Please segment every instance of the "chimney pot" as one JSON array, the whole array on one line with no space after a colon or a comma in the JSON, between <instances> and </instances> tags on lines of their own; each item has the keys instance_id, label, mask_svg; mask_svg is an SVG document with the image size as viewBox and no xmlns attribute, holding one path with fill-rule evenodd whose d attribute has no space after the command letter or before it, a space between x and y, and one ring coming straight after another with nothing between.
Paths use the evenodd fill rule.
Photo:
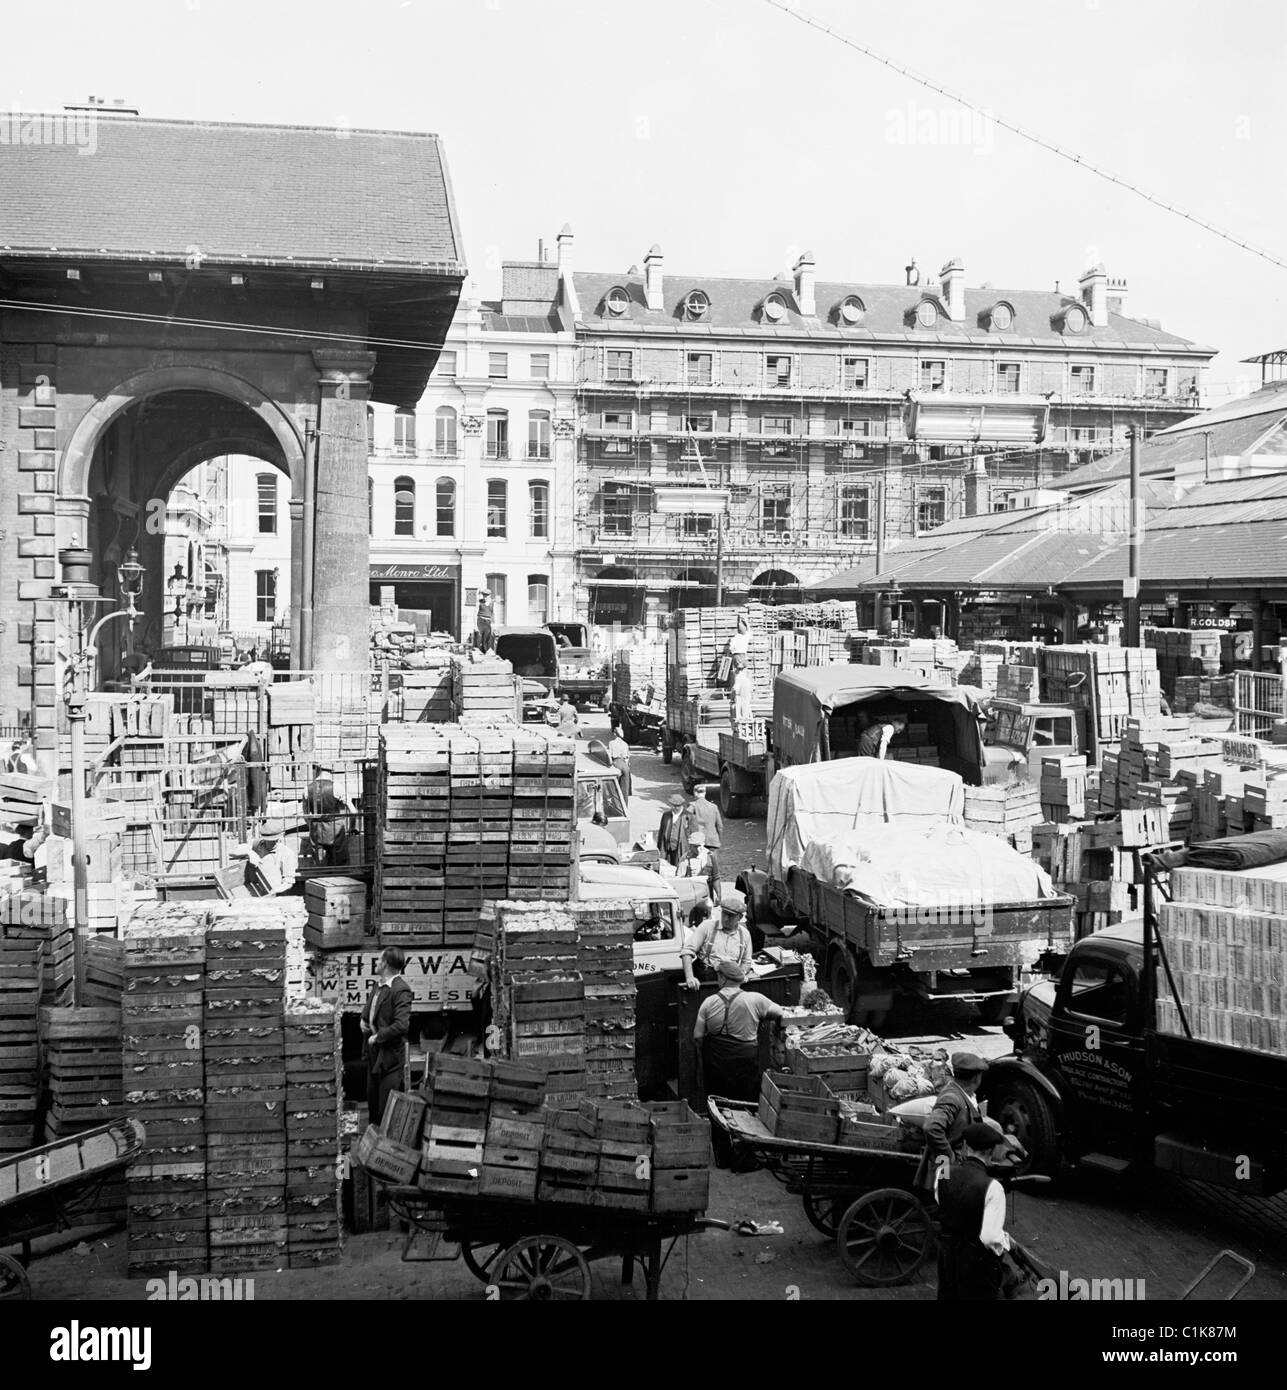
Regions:
<instances>
[{"instance_id":1,"label":"chimney pot","mask_svg":"<svg viewBox=\"0 0 1287 1390\"><path fill-rule=\"evenodd\" d=\"M794 268L794 283L795 297L799 313L805 317L816 317L816 263L811 251L805 251L799 257Z\"/></svg>"},{"instance_id":2,"label":"chimney pot","mask_svg":"<svg viewBox=\"0 0 1287 1390\"><path fill-rule=\"evenodd\" d=\"M1096 327L1106 327L1108 323L1108 312L1107 293L1108 279L1106 271L1102 263L1088 268L1080 277L1079 284L1082 301L1086 307L1091 324Z\"/></svg>"},{"instance_id":3,"label":"chimney pot","mask_svg":"<svg viewBox=\"0 0 1287 1390\"><path fill-rule=\"evenodd\" d=\"M955 322L962 322L965 317L965 291L963 262L958 256L945 264L940 272L942 287L942 296L949 319Z\"/></svg>"}]
</instances>

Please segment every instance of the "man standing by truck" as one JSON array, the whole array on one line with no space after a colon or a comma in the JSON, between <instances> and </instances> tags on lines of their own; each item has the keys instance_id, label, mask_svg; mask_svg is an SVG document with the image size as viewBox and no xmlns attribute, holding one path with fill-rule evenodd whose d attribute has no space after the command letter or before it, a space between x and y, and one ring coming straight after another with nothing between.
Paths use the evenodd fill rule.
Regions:
<instances>
[{"instance_id":1,"label":"man standing by truck","mask_svg":"<svg viewBox=\"0 0 1287 1390\"><path fill-rule=\"evenodd\" d=\"M896 717L887 719L877 718L860 737L857 747L857 755L884 759L892 739L907 728L907 719Z\"/></svg>"},{"instance_id":2,"label":"man standing by truck","mask_svg":"<svg viewBox=\"0 0 1287 1390\"><path fill-rule=\"evenodd\" d=\"M680 860L686 857L689 837L696 831L703 833L705 845L710 857L710 875L713 901L719 898L720 873L719 852L721 847L724 825L721 813L717 805L709 800L696 788L688 789L688 803L682 815L679 851Z\"/></svg>"},{"instance_id":3,"label":"man standing by truck","mask_svg":"<svg viewBox=\"0 0 1287 1390\"><path fill-rule=\"evenodd\" d=\"M967 1126L982 1119L977 1094L989 1063L974 1053L958 1052L951 1056L952 1077L939 1094L923 1128L926 1141L916 1178L916 1187L931 1192L938 1177L959 1155L961 1143Z\"/></svg>"}]
</instances>

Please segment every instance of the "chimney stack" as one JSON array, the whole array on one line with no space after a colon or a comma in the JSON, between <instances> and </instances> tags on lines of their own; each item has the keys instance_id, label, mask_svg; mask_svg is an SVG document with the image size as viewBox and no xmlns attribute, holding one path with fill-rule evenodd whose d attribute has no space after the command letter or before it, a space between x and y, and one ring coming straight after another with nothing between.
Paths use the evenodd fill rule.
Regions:
<instances>
[{"instance_id":1,"label":"chimney stack","mask_svg":"<svg viewBox=\"0 0 1287 1390\"><path fill-rule=\"evenodd\" d=\"M909 264L905 267L906 283L908 287L918 286L920 282L920 272L915 257L912 257Z\"/></svg>"},{"instance_id":2,"label":"chimney stack","mask_svg":"<svg viewBox=\"0 0 1287 1390\"><path fill-rule=\"evenodd\" d=\"M815 260L811 251L803 251L794 266L794 283L795 295L798 311L804 317L816 317L815 276Z\"/></svg>"},{"instance_id":3,"label":"chimney stack","mask_svg":"<svg viewBox=\"0 0 1287 1390\"><path fill-rule=\"evenodd\" d=\"M991 512L990 480L987 474L985 460L976 456L971 473L966 474L964 481L964 499L965 515L970 516L984 515Z\"/></svg>"},{"instance_id":4,"label":"chimney stack","mask_svg":"<svg viewBox=\"0 0 1287 1390\"><path fill-rule=\"evenodd\" d=\"M1079 284L1082 300L1086 308L1092 327L1106 327L1108 323L1107 287L1108 283L1107 273L1103 265L1099 264L1088 269L1080 277Z\"/></svg>"},{"instance_id":5,"label":"chimney stack","mask_svg":"<svg viewBox=\"0 0 1287 1390\"><path fill-rule=\"evenodd\" d=\"M965 318L965 294L963 262L957 257L949 261L940 272L942 295L948 318L955 322L963 322Z\"/></svg>"},{"instance_id":6,"label":"chimney stack","mask_svg":"<svg viewBox=\"0 0 1287 1390\"><path fill-rule=\"evenodd\" d=\"M655 312L662 312L664 308L663 275L663 254L659 244L654 244L646 255L644 263L645 294L648 309Z\"/></svg>"},{"instance_id":7,"label":"chimney stack","mask_svg":"<svg viewBox=\"0 0 1287 1390\"><path fill-rule=\"evenodd\" d=\"M557 264L562 292L562 300L574 319L580 318L580 307L573 276L573 255L574 235L570 224L565 223L557 235Z\"/></svg>"},{"instance_id":8,"label":"chimney stack","mask_svg":"<svg viewBox=\"0 0 1287 1390\"><path fill-rule=\"evenodd\" d=\"M1128 287L1127 280L1123 277L1109 277L1107 281L1107 308L1109 313L1126 316Z\"/></svg>"}]
</instances>

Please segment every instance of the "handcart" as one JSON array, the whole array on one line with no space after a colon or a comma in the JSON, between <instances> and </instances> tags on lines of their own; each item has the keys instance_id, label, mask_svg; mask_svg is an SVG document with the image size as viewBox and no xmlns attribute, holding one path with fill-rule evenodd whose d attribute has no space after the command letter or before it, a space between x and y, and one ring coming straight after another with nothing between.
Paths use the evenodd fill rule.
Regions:
<instances>
[{"instance_id":1,"label":"handcart","mask_svg":"<svg viewBox=\"0 0 1287 1390\"><path fill-rule=\"evenodd\" d=\"M648 1301L657 1300L662 1273L679 1239L713 1228L728 1230L728 1223L693 1212L657 1213L575 1204L429 1192L413 1186L388 1186L389 1212L407 1223L402 1256L404 1261L462 1258L469 1270L487 1287L489 1297L507 1301L589 1300L591 1293L590 1263L607 1258L621 1258L623 1285L632 1282L635 1265L640 1268ZM420 1234L429 1237L429 1254L420 1257L411 1253ZM443 1245L459 1247L445 1255L437 1253Z\"/></svg>"},{"instance_id":2,"label":"handcart","mask_svg":"<svg viewBox=\"0 0 1287 1390\"><path fill-rule=\"evenodd\" d=\"M144 1146L144 1128L137 1120L129 1118L58 1140L50 1144L0 1159L0 1246L22 1244L22 1260L0 1253L0 1298L30 1298L30 1288L26 1269L31 1257L31 1241L38 1236L74 1227L93 1209L105 1181L132 1161Z\"/></svg>"},{"instance_id":3,"label":"handcart","mask_svg":"<svg viewBox=\"0 0 1287 1390\"><path fill-rule=\"evenodd\" d=\"M801 1196L805 1217L824 1235L834 1239L842 1262L857 1282L868 1287L887 1287L909 1283L937 1246L935 1215L914 1186L921 1147L881 1149L781 1138L771 1134L758 1117L756 1103L708 1097L710 1115L726 1132L735 1152L749 1154L792 1193Z\"/></svg>"}]
</instances>

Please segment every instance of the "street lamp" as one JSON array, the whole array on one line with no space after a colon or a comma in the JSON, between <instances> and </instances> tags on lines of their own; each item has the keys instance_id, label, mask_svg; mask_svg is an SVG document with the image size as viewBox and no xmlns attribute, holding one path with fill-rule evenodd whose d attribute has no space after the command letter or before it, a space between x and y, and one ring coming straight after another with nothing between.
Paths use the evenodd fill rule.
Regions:
<instances>
[{"instance_id":1,"label":"street lamp","mask_svg":"<svg viewBox=\"0 0 1287 1390\"><path fill-rule=\"evenodd\" d=\"M111 621L126 618L131 632L140 613L136 603L142 593L145 571L136 549L131 547L117 568L118 585L127 607L101 616L78 643L78 648L70 657L64 685L64 696L70 731L74 906L74 1004L79 1006L82 1000L84 939L89 930L88 885L85 857L85 763L84 730L90 686L90 673L99 634ZM58 595L70 604L79 618L82 607L106 601L88 576L93 553L84 548L69 548L58 552L64 580ZM82 622L77 621L78 640L81 636Z\"/></svg>"}]
</instances>

